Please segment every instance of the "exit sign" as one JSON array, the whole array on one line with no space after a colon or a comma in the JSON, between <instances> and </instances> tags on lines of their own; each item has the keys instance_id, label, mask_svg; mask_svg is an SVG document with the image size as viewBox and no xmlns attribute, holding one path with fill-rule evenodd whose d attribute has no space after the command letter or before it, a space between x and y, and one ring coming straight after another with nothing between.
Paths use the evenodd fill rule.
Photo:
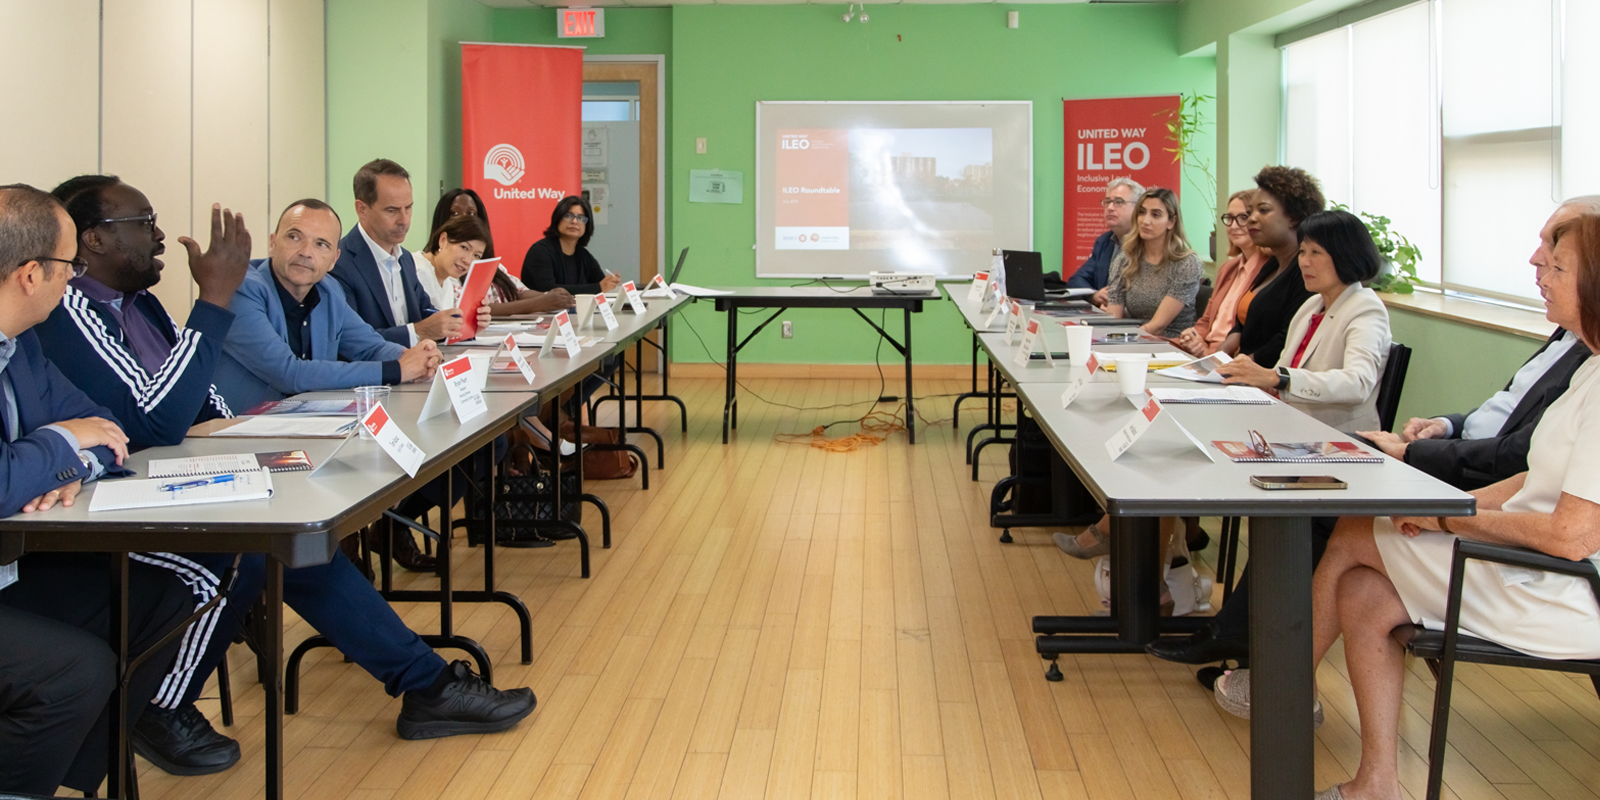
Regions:
<instances>
[{"instance_id":1,"label":"exit sign","mask_svg":"<svg viewBox=\"0 0 1600 800\"><path fill-rule=\"evenodd\" d=\"M557 32L559 38L604 38L604 8L566 8L558 9Z\"/></svg>"}]
</instances>

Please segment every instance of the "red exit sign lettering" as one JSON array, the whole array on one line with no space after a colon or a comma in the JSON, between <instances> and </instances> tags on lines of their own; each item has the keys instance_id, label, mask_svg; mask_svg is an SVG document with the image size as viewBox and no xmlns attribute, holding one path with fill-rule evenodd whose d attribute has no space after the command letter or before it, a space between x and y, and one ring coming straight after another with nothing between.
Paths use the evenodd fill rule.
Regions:
<instances>
[{"instance_id":1,"label":"red exit sign lettering","mask_svg":"<svg viewBox=\"0 0 1600 800\"><path fill-rule=\"evenodd\" d=\"M569 8L567 9L558 9L557 30L558 38L604 38L604 9L596 8Z\"/></svg>"}]
</instances>

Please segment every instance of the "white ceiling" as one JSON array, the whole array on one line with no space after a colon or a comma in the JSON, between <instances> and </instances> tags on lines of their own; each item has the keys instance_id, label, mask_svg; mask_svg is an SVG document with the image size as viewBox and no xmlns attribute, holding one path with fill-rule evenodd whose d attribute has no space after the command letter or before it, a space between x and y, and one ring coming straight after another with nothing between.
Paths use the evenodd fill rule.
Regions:
<instances>
[{"instance_id":1,"label":"white ceiling","mask_svg":"<svg viewBox=\"0 0 1600 800\"><path fill-rule=\"evenodd\" d=\"M719 4L750 5L783 5L790 4L847 5L847 0L817 3L812 0L478 0L482 5L505 8L546 7L623 7ZM905 4L1029 4L1100 3L1176 3L1181 0L876 0L869 5Z\"/></svg>"}]
</instances>

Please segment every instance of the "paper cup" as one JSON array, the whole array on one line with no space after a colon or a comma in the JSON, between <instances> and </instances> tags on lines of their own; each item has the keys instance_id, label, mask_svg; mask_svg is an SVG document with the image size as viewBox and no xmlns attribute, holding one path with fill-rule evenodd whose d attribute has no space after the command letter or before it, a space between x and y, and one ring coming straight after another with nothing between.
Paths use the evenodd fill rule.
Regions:
<instances>
[{"instance_id":1,"label":"paper cup","mask_svg":"<svg viewBox=\"0 0 1600 800\"><path fill-rule=\"evenodd\" d=\"M354 388L354 392L358 419L363 419L370 410L388 399L391 389L387 386L363 386ZM375 439L365 426L357 425L362 439Z\"/></svg>"},{"instance_id":2,"label":"paper cup","mask_svg":"<svg viewBox=\"0 0 1600 800\"><path fill-rule=\"evenodd\" d=\"M1145 387L1148 365L1151 359L1151 355L1147 353L1129 353L1127 354L1118 354L1113 357L1116 364L1118 379L1121 392L1126 395L1143 394Z\"/></svg>"},{"instance_id":3,"label":"paper cup","mask_svg":"<svg viewBox=\"0 0 1600 800\"><path fill-rule=\"evenodd\" d=\"M481 391L486 388L487 380L492 365L493 353L469 354L472 371L474 387Z\"/></svg>"},{"instance_id":4,"label":"paper cup","mask_svg":"<svg viewBox=\"0 0 1600 800\"><path fill-rule=\"evenodd\" d=\"M1093 333L1093 327L1089 325L1072 325L1064 327L1066 334L1067 350L1070 361L1076 364L1086 363L1091 353Z\"/></svg>"}]
</instances>

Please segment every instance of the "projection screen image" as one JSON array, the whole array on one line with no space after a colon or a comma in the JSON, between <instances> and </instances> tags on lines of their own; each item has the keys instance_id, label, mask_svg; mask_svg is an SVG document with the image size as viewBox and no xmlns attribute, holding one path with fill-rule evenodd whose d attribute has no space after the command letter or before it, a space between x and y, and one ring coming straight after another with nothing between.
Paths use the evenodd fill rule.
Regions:
<instances>
[{"instance_id":1,"label":"projection screen image","mask_svg":"<svg viewBox=\"0 0 1600 800\"><path fill-rule=\"evenodd\" d=\"M874 271L920 272L956 279L988 266L993 248L1032 250L1031 103L942 103L764 102L758 104L757 235L757 274L761 277L863 277Z\"/></svg>"}]
</instances>

